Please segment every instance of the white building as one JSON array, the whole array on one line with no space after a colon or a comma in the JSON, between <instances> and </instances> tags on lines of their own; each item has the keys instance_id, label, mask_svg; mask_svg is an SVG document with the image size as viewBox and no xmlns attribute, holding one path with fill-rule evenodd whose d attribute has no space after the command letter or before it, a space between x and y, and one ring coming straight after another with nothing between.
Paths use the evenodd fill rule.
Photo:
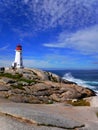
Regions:
<instances>
[{"instance_id":1,"label":"white building","mask_svg":"<svg viewBox=\"0 0 98 130\"><path fill-rule=\"evenodd\" d=\"M21 45L17 45L16 49L15 52L16 50L15 56L15 60L12 64L12 67L17 68L23 68L23 64L22 55L22 46Z\"/></svg>"}]
</instances>

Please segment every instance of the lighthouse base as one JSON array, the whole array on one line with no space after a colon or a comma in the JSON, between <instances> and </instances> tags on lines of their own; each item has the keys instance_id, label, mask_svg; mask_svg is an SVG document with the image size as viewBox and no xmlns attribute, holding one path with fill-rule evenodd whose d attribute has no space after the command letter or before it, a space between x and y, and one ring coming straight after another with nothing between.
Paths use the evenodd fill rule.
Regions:
<instances>
[{"instance_id":1,"label":"lighthouse base","mask_svg":"<svg viewBox=\"0 0 98 130\"><path fill-rule=\"evenodd\" d=\"M15 62L12 63L12 68L14 68L21 69L25 67L21 65L20 65Z\"/></svg>"}]
</instances>

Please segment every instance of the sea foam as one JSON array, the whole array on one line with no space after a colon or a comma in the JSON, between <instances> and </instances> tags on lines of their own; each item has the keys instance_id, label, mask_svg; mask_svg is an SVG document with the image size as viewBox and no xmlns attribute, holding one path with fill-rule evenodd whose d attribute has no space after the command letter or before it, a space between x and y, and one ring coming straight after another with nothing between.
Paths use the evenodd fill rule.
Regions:
<instances>
[{"instance_id":1,"label":"sea foam","mask_svg":"<svg viewBox=\"0 0 98 130\"><path fill-rule=\"evenodd\" d=\"M98 84L98 82L92 81L85 81L81 79L75 78L71 73L70 71L69 73L65 73L63 77L63 79L67 79L66 80L74 82L81 86L86 87L93 89L95 89L95 85L94 87L93 84ZM88 85L91 84L93 85Z\"/></svg>"}]
</instances>

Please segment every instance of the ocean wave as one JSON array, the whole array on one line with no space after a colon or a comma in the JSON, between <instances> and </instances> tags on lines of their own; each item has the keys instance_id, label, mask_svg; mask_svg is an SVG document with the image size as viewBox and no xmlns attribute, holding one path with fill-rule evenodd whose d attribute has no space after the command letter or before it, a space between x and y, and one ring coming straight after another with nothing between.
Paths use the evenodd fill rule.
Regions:
<instances>
[{"instance_id":1,"label":"ocean wave","mask_svg":"<svg viewBox=\"0 0 98 130\"><path fill-rule=\"evenodd\" d=\"M95 91L97 96L98 96L98 91L97 90Z\"/></svg>"},{"instance_id":2,"label":"ocean wave","mask_svg":"<svg viewBox=\"0 0 98 130\"><path fill-rule=\"evenodd\" d=\"M84 81L88 84L94 85L98 85L98 82L96 81Z\"/></svg>"},{"instance_id":3,"label":"ocean wave","mask_svg":"<svg viewBox=\"0 0 98 130\"><path fill-rule=\"evenodd\" d=\"M95 85L94 87L93 84L98 84L98 82L92 81L85 81L81 79L75 78L70 72L65 74L64 73L63 79L67 79L66 80L74 82L81 86L87 87L93 89L95 89Z\"/></svg>"}]
</instances>

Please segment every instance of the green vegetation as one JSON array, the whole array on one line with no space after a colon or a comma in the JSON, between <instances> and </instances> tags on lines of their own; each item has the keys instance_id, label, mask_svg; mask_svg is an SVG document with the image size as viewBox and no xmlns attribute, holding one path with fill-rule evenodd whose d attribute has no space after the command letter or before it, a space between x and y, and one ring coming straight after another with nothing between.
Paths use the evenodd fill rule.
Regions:
<instances>
[{"instance_id":1,"label":"green vegetation","mask_svg":"<svg viewBox=\"0 0 98 130\"><path fill-rule=\"evenodd\" d=\"M17 85L11 85L13 89L19 88L18 89L24 90L23 85L19 84Z\"/></svg>"},{"instance_id":2,"label":"green vegetation","mask_svg":"<svg viewBox=\"0 0 98 130\"><path fill-rule=\"evenodd\" d=\"M30 84L33 82L36 83L36 81L34 80L32 80L24 78L21 78L17 81L22 81L26 82Z\"/></svg>"},{"instance_id":3,"label":"green vegetation","mask_svg":"<svg viewBox=\"0 0 98 130\"><path fill-rule=\"evenodd\" d=\"M13 75L10 73L0 73L0 77L5 77L14 79L18 79L22 77L22 74L17 73L14 75Z\"/></svg>"},{"instance_id":4,"label":"green vegetation","mask_svg":"<svg viewBox=\"0 0 98 130\"><path fill-rule=\"evenodd\" d=\"M53 104L54 102L52 100L48 100L47 104Z\"/></svg>"},{"instance_id":5,"label":"green vegetation","mask_svg":"<svg viewBox=\"0 0 98 130\"><path fill-rule=\"evenodd\" d=\"M68 99L67 103L72 105L75 106L90 106L90 102L87 101L82 99L80 100L75 101L69 100Z\"/></svg>"},{"instance_id":6,"label":"green vegetation","mask_svg":"<svg viewBox=\"0 0 98 130\"><path fill-rule=\"evenodd\" d=\"M35 80L31 80L29 79L23 78L23 75L18 73L17 73L14 75L10 73L0 73L0 77L5 77L14 79L18 81L22 81L26 82L30 84L33 82L36 83L36 81Z\"/></svg>"}]
</instances>

